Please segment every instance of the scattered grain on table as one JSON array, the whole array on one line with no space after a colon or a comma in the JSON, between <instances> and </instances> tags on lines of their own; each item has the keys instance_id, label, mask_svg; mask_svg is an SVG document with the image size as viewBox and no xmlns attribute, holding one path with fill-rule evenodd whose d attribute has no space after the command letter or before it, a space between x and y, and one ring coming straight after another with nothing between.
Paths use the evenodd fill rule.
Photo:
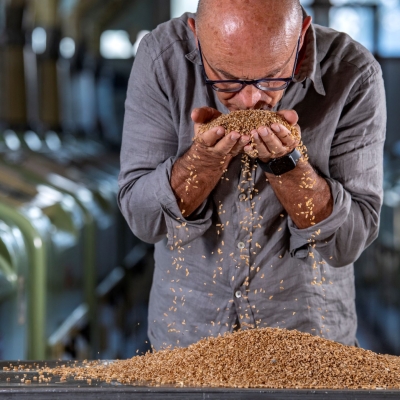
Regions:
<instances>
[{"instance_id":1,"label":"scattered grain on table","mask_svg":"<svg viewBox=\"0 0 400 400\"><path fill-rule=\"evenodd\" d=\"M154 352L105 365L100 362L93 362L80 367L69 367L48 369L44 371L66 378L72 376L78 380L92 379L109 382L116 381L125 384L158 386L162 384L170 384L178 386L194 386L244 388L304 388L327 389L400 389L400 357L381 355L359 348L347 346L299 331L274 328L264 328L240 331L215 338L204 339L186 348L179 348Z\"/></svg>"}]
</instances>

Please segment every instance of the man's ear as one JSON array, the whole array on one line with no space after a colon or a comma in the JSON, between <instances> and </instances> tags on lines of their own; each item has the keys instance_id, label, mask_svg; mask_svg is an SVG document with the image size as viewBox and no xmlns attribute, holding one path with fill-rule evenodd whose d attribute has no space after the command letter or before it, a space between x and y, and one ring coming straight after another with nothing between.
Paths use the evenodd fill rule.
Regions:
<instances>
[{"instance_id":1,"label":"man's ear","mask_svg":"<svg viewBox=\"0 0 400 400\"><path fill-rule=\"evenodd\" d=\"M197 42L196 25L196 23L194 19L192 18L188 18L188 24L192 32L193 33L196 40L196 44Z\"/></svg>"}]
</instances>

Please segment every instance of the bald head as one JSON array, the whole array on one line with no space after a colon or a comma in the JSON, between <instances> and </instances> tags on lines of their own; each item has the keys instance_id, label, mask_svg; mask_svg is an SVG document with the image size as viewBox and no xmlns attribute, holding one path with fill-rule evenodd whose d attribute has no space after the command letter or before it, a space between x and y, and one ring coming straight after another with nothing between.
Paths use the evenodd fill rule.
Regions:
<instances>
[{"instance_id":1,"label":"bald head","mask_svg":"<svg viewBox=\"0 0 400 400\"><path fill-rule=\"evenodd\" d=\"M189 18L188 24L194 35L201 45L201 60L208 80L257 80L273 78L290 78L295 72L296 63L298 52L303 50L303 46L305 35L311 23L311 17L304 18L299 0L200 0L196 20ZM283 95L284 91L276 91L260 90L252 85L247 85L238 92L233 93L216 92L219 100L230 110L274 107Z\"/></svg>"},{"instance_id":2,"label":"bald head","mask_svg":"<svg viewBox=\"0 0 400 400\"><path fill-rule=\"evenodd\" d=\"M211 39L220 41L237 42L237 40L243 40L247 41L252 38L251 42L265 46L271 44L275 47L280 43L283 47L290 46L299 36L302 25L302 9L299 0L200 0L199 2L196 20L196 28L199 38L207 40L212 36Z\"/></svg>"}]
</instances>

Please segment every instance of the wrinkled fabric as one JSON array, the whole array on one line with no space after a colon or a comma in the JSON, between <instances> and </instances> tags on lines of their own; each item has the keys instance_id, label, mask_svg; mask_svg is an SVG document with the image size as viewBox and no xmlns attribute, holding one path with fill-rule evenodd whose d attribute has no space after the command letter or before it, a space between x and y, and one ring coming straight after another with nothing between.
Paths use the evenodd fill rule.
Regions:
<instances>
[{"instance_id":1,"label":"wrinkled fabric","mask_svg":"<svg viewBox=\"0 0 400 400\"><path fill-rule=\"evenodd\" d=\"M354 346L357 323L356 317L353 262L377 236L382 195L383 147L386 123L385 97L380 66L368 51L345 34L313 24L306 35L307 52L300 69L275 110L292 109L297 110L304 143L307 147L310 163L328 181L333 197L333 212L327 219L307 229L298 229L280 203L262 171L254 160L247 161L238 156L230 163L228 170L209 197L190 218L183 218L170 185L171 170L176 159L184 154L191 145L194 134L190 113L196 107L211 106L224 113L229 112L218 100L211 88L204 84L196 44L186 22L191 13L162 24L142 40L132 70L127 95L121 158L119 205L134 234L144 241L155 244L155 269L149 307L149 337L154 348L186 346L206 336L215 336L238 328L273 327L296 329Z\"/></svg>"}]
</instances>

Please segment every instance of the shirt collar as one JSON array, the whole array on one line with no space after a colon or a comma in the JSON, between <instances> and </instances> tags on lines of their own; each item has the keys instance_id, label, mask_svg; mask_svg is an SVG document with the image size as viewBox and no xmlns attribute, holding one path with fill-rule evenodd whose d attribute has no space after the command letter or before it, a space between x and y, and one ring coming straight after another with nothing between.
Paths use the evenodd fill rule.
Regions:
<instances>
[{"instance_id":1,"label":"shirt collar","mask_svg":"<svg viewBox=\"0 0 400 400\"><path fill-rule=\"evenodd\" d=\"M194 50L184 56L188 59L188 60L197 65L201 65L201 62L199 53L197 48L194 49Z\"/></svg>"},{"instance_id":2,"label":"shirt collar","mask_svg":"<svg viewBox=\"0 0 400 400\"><path fill-rule=\"evenodd\" d=\"M312 23L306 33L304 44L306 47L306 51L299 70L294 78L294 82L302 82L309 78L313 83L315 89L318 94L325 96L326 94L322 80L321 68L318 59L318 53L316 37L316 33ZM188 60L197 65L201 65L201 59L197 48L185 55ZM307 15L303 8L303 12L307 17Z\"/></svg>"},{"instance_id":3,"label":"shirt collar","mask_svg":"<svg viewBox=\"0 0 400 400\"><path fill-rule=\"evenodd\" d=\"M318 50L317 45L316 34L314 26L311 24L305 35L304 45L306 46L306 51L303 60L302 60L300 68L294 78L294 82L302 82L309 78L313 83L315 89L318 94L325 96L326 94L322 80L322 76L320 64L318 60Z\"/></svg>"}]
</instances>

